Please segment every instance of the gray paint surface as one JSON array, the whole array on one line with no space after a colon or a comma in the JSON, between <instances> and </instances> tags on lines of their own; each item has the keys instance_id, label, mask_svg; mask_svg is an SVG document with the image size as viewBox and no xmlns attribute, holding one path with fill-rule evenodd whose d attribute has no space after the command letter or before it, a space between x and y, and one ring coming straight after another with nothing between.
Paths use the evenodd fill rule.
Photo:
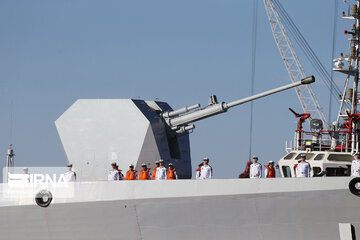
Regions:
<instances>
[{"instance_id":1,"label":"gray paint surface","mask_svg":"<svg viewBox=\"0 0 360 240\"><path fill-rule=\"evenodd\" d=\"M360 199L351 195L347 190L336 190L334 191L286 193L282 194L259 194L204 197L133 200L79 203L55 204L47 208L41 208L37 206L25 206L0 208L0 235L6 239L123 239L143 239L147 240L158 239L251 239L257 240L270 239L278 240L285 239L314 239L339 240L338 222L349 222L353 223L359 235L360 225L360 216L357 210Z\"/></svg>"},{"instance_id":2,"label":"gray paint surface","mask_svg":"<svg viewBox=\"0 0 360 240\"><path fill-rule=\"evenodd\" d=\"M276 240L289 239L299 240L308 239L339 240L339 223L353 223L359 236L360 224L360 216L358 209L360 198L351 194L347 188L350 178L299 178L297 179L237 179L215 180L140 181L94 182L79 182L74 184L75 197L68 199L57 199L47 208L42 208L29 201L7 202L2 198L0 202L0 236L6 239L115 239L218 239L252 239L257 240L272 239ZM5 185L1 185L4 192Z\"/></svg>"}]
</instances>

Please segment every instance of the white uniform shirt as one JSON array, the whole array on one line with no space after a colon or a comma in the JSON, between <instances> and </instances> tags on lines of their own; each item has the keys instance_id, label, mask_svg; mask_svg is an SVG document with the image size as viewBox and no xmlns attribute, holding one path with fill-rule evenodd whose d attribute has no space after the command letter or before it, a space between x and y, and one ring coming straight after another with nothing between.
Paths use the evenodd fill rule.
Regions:
<instances>
[{"instance_id":1,"label":"white uniform shirt","mask_svg":"<svg viewBox=\"0 0 360 240\"><path fill-rule=\"evenodd\" d=\"M65 174L65 181L69 182L73 182L76 181L76 173L72 171L67 171Z\"/></svg>"},{"instance_id":2,"label":"white uniform shirt","mask_svg":"<svg viewBox=\"0 0 360 240\"><path fill-rule=\"evenodd\" d=\"M265 168L264 175L264 176L266 179L269 171L269 169L268 168Z\"/></svg>"},{"instance_id":3,"label":"white uniform shirt","mask_svg":"<svg viewBox=\"0 0 360 240\"><path fill-rule=\"evenodd\" d=\"M250 178L261 178L262 174L262 165L259 163L254 163L250 165Z\"/></svg>"},{"instance_id":4,"label":"white uniform shirt","mask_svg":"<svg viewBox=\"0 0 360 240\"><path fill-rule=\"evenodd\" d=\"M298 164L296 170L296 177L310 177L310 173L311 169L310 164L306 162L301 162L299 163Z\"/></svg>"},{"instance_id":5,"label":"white uniform shirt","mask_svg":"<svg viewBox=\"0 0 360 240\"><path fill-rule=\"evenodd\" d=\"M201 168L200 175L200 179L211 179L212 177L212 167L209 165L203 165Z\"/></svg>"},{"instance_id":6,"label":"white uniform shirt","mask_svg":"<svg viewBox=\"0 0 360 240\"><path fill-rule=\"evenodd\" d=\"M200 171L196 171L196 179L201 179L201 171L199 170Z\"/></svg>"},{"instance_id":7,"label":"white uniform shirt","mask_svg":"<svg viewBox=\"0 0 360 240\"><path fill-rule=\"evenodd\" d=\"M114 181L119 180L119 174L118 170L114 169L112 171L111 169L108 175L108 181Z\"/></svg>"},{"instance_id":8,"label":"white uniform shirt","mask_svg":"<svg viewBox=\"0 0 360 240\"><path fill-rule=\"evenodd\" d=\"M165 167L164 166L160 166L156 168L156 174L155 179L158 180L162 180L167 179L167 172Z\"/></svg>"},{"instance_id":9,"label":"white uniform shirt","mask_svg":"<svg viewBox=\"0 0 360 240\"><path fill-rule=\"evenodd\" d=\"M360 159L358 160L354 159L352 162L351 169L351 176L356 177L360 177Z\"/></svg>"}]
</instances>

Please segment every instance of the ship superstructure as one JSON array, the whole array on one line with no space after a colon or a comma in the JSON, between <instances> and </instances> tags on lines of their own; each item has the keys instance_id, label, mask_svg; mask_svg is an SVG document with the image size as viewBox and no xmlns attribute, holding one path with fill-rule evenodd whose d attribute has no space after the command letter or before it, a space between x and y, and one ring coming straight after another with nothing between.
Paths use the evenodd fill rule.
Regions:
<instances>
[{"instance_id":1,"label":"ship superstructure","mask_svg":"<svg viewBox=\"0 0 360 240\"><path fill-rule=\"evenodd\" d=\"M283 177L296 177L295 169L300 158L300 153L306 153L308 161L312 168L312 176L350 176L350 169L354 154L359 152L360 119L360 115L357 108L359 100L358 95L359 69L359 35L360 31L359 22L360 17L359 10L359 0L347 12L343 12L342 17L345 19L352 19L354 23L351 30L345 30L344 33L349 36L349 47L350 51L348 55L341 54L339 58L334 59L334 66L333 71L339 72L346 75L344 86L343 94L339 96L340 104L337 118L328 129L321 119L313 119L309 113L300 114L290 109L298 119L297 128L294 135L294 139L286 147L287 154L279 161L280 170ZM310 131L304 131L303 126L304 121L309 121L310 125Z\"/></svg>"}]
</instances>

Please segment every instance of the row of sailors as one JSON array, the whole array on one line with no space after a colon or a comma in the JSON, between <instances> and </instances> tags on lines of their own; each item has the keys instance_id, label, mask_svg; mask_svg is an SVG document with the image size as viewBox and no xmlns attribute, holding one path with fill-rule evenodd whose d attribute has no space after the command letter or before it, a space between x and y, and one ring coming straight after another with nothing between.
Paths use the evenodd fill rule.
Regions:
<instances>
[{"instance_id":1,"label":"row of sailors","mask_svg":"<svg viewBox=\"0 0 360 240\"><path fill-rule=\"evenodd\" d=\"M150 173L151 168L147 168L147 165L143 162L141 170L138 175L136 170L134 170L134 165L130 165L128 170L125 176L122 174L122 170L118 170L118 166L115 162L111 164L112 168L108 175L108 181L127 180L169 180L179 179L178 178L176 171L172 163L168 163L168 169L165 168L163 159L155 162L156 166L152 173ZM205 157L203 163L199 164L199 170L197 168L196 179L212 179L212 168L209 164L209 159Z\"/></svg>"},{"instance_id":2,"label":"row of sailors","mask_svg":"<svg viewBox=\"0 0 360 240\"><path fill-rule=\"evenodd\" d=\"M151 175L149 167L147 168L146 164L142 164L142 168L138 177L133 165L130 165L130 169L127 172L125 177L119 169L116 163L112 163L112 169L108 176L108 180L112 181L115 180L147 180L154 179L152 180L177 179L178 177L176 171L172 163L168 163L168 170L164 166L164 161L162 160L156 162L156 166ZM253 162L249 161L246 166L244 173L240 174L240 178L262 178L262 165L258 161L258 156L253 156ZM209 158L205 157L202 163L198 164L199 168L196 171L196 179L211 179L213 175L212 167L209 164ZM306 154L301 154L301 159L296 168L296 177L310 177L311 168L309 163L306 160ZM360 153L356 153L351 166L351 176L360 177ZM276 178L276 173L273 161L269 161L269 164L265 166L264 178ZM76 181L76 173L72 169L72 164L67 164L68 170L65 174L65 180L69 182ZM29 176L28 168L24 168L24 175Z\"/></svg>"},{"instance_id":3,"label":"row of sailors","mask_svg":"<svg viewBox=\"0 0 360 240\"><path fill-rule=\"evenodd\" d=\"M258 162L258 158L259 157L255 156L253 158L253 162L249 161L248 162L245 171L241 174L240 174L239 178L261 178L262 176L262 165ZM311 168L309 163L305 161L306 159L306 154L301 154L301 158L300 162L296 165L296 177L310 177L310 174ZM273 161L269 161L269 165L265 165L264 177L267 178L275 178L276 176L276 170L274 166L274 162Z\"/></svg>"},{"instance_id":4,"label":"row of sailors","mask_svg":"<svg viewBox=\"0 0 360 240\"><path fill-rule=\"evenodd\" d=\"M258 162L258 158L257 156L253 156L253 162L252 162L249 160L246 165L245 171L241 174L240 174L239 178L261 178L262 176L262 165ZM275 178L276 176L276 171L274 167L274 162L270 160L268 165L265 165L264 177L267 178Z\"/></svg>"},{"instance_id":5,"label":"row of sailors","mask_svg":"<svg viewBox=\"0 0 360 240\"><path fill-rule=\"evenodd\" d=\"M175 169L172 163L168 163L168 169L165 168L163 159L159 161L156 161L156 166L152 173L150 173L151 168L147 168L147 166L145 163L141 164L142 168L138 174L137 170L134 170L134 165L130 165L128 170L125 176L122 174L122 170L118 170L118 166L115 162L111 164L112 168L109 173L108 176L108 180L110 181L123 180L163 180L167 179L170 180L178 179L178 177Z\"/></svg>"},{"instance_id":6,"label":"row of sailors","mask_svg":"<svg viewBox=\"0 0 360 240\"><path fill-rule=\"evenodd\" d=\"M310 177L311 170L311 166L310 165L306 160L306 154L304 153L299 156L301 156L301 160L295 166L295 177L299 178L306 177ZM257 162L258 160L257 156L254 156L253 159L254 162L249 161L250 163L247 167L249 166L249 177L252 178L261 178L262 167L260 163ZM360 154L358 151L355 155L351 165L351 174L349 174L353 177L360 177ZM268 166L266 166L265 173L265 177L268 178L275 177L275 173L274 162L270 161Z\"/></svg>"},{"instance_id":7,"label":"row of sailors","mask_svg":"<svg viewBox=\"0 0 360 240\"><path fill-rule=\"evenodd\" d=\"M168 171L164 166L164 160L156 161L156 166L151 175L150 170L147 168L146 164L142 164L142 168L137 178L137 170L134 170L134 165L130 165L130 168L125 177L123 176L116 163L112 163L113 170L109 172L108 180L150 180L177 179L176 170L171 163L168 166ZM253 162L249 161L246 166L245 172L239 175L240 178L262 178L262 165L258 161L258 156L253 156ZM209 164L209 158L205 157L202 163L198 164L199 168L196 171L196 179L211 179L213 175L212 167ZM306 160L306 154L301 154L301 159L295 167L296 171L295 170L296 177L310 177L311 168L310 164ZM360 153L356 153L351 166L351 176L356 177L360 177ZM276 178L276 172L273 161L269 161L269 165L265 165L264 178ZM65 174L66 181L76 181L76 173L72 171L72 164L67 165L68 170ZM24 171L27 175L28 169L25 167Z\"/></svg>"}]
</instances>

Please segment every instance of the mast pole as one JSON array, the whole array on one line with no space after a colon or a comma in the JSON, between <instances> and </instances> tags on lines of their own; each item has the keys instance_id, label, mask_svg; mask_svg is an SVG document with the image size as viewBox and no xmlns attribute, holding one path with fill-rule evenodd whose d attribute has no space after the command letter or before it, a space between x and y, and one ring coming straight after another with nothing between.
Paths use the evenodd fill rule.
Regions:
<instances>
[{"instance_id":1,"label":"mast pole","mask_svg":"<svg viewBox=\"0 0 360 240\"><path fill-rule=\"evenodd\" d=\"M357 111L357 94L358 90L359 74L359 26L360 28L359 19L359 14L360 0L357 0L357 8L355 20L355 27L354 31L355 35L354 38L355 38L353 42L355 50L354 58L355 60L355 73L353 87L352 106L351 113L356 115ZM352 126L352 153L357 152L358 152L358 148L356 143L357 139L357 121L353 121Z\"/></svg>"}]
</instances>

